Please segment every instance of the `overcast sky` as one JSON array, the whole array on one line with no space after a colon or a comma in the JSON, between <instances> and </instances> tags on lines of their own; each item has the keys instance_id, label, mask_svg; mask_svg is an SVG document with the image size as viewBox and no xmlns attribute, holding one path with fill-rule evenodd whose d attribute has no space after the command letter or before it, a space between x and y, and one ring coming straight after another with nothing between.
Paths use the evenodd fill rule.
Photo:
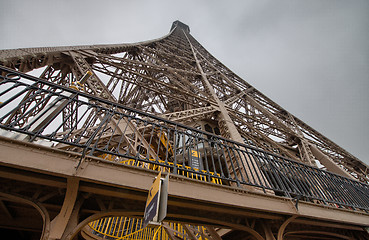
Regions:
<instances>
[{"instance_id":1,"label":"overcast sky","mask_svg":"<svg viewBox=\"0 0 369 240\"><path fill-rule=\"evenodd\" d=\"M57 0L11 0L0 0L0 49L47 46L123 43L142 41L160 37L168 33L173 21L179 20L190 26L191 34L211 53L238 75L290 112L369 165L369 0L363 0L299 0L263 0L217 1L213 0L153 1L117 1L101 0L97 1Z\"/></svg>"}]
</instances>

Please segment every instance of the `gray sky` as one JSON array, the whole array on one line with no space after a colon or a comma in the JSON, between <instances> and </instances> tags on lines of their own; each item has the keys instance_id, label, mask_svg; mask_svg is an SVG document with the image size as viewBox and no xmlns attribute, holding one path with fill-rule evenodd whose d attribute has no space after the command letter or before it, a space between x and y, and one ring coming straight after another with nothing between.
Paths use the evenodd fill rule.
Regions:
<instances>
[{"instance_id":1,"label":"gray sky","mask_svg":"<svg viewBox=\"0 0 369 240\"><path fill-rule=\"evenodd\" d=\"M196 0L178 1L108 0L100 1L51 0L13 1L0 0L0 49L28 47L97 44L136 42L160 37L168 33L173 21L178 19L190 26L191 34L211 53L237 74L284 108L369 165L369 77L369 0L292 0L218 1L212 0L204 1Z\"/></svg>"}]
</instances>

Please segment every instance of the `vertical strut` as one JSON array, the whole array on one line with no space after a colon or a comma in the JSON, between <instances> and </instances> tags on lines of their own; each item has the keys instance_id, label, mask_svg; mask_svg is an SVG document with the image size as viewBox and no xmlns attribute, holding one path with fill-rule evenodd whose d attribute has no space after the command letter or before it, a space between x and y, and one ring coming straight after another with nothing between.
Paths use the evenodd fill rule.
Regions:
<instances>
[{"instance_id":1,"label":"vertical strut","mask_svg":"<svg viewBox=\"0 0 369 240\"><path fill-rule=\"evenodd\" d=\"M192 51L193 56L196 62L196 65L201 74L202 79L205 84L205 88L209 91L211 95L216 102L220 111L218 118L218 123L222 134L225 138L229 138L239 143L243 143L243 139L241 135L238 131L232 120L229 115L224 103L219 99L214 90L212 86L208 80L204 72L196 55L196 52L185 32L183 30L183 33L186 37ZM258 167L252 168L246 168L247 175L254 176L252 175L263 176L263 174ZM250 162L253 166L258 166L255 159L252 155L244 155L240 158L242 162ZM237 158L232 158L229 154L228 157L229 161L228 164L227 169L232 165L234 161L237 165ZM267 186L270 185L264 181L265 177L258 180L260 181L252 184ZM237 174L233 169L233 174L235 175ZM251 179L247 179L250 181L251 183Z\"/></svg>"}]
</instances>

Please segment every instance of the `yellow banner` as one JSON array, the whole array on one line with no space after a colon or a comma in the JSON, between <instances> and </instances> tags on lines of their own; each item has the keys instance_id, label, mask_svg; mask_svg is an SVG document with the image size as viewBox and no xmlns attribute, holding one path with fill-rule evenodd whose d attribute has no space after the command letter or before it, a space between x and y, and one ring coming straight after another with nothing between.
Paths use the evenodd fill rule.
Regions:
<instances>
[{"instance_id":1,"label":"yellow banner","mask_svg":"<svg viewBox=\"0 0 369 240\"><path fill-rule=\"evenodd\" d=\"M147 197L146 207L148 206L150 202L151 202L156 194L158 194L160 187L161 172L159 172L159 173L151 187L149 191L148 198Z\"/></svg>"},{"instance_id":2,"label":"yellow banner","mask_svg":"<svg viewBox=\"0 0 369 240\"><path fill-rule=\"evenodd\" d=\"M193 150L191 150L192 154L192 156L198 158L199 156L197 151Z\"/></svg>"}]
</instances>

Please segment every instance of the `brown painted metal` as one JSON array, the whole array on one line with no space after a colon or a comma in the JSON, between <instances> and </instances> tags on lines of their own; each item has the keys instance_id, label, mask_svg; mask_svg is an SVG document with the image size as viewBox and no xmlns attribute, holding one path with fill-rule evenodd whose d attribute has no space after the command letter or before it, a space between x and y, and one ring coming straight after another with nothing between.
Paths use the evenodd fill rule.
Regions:
<instances>
[{"instance_id":1,"label":"brown painted metal","mask_svg":"<svg viewBox=\"0 0 369 240\"><path fill-rule=\"evenodd\" d=\"M264 221L261 223L265 233L265 240L276 240L276 239L273 234L273 232L272 232L270 223L269 223L265 221Z\"/></svg>"},{"instance_id":2,"label":"brown painted metal","mask_svg":"<svg viewBox=\"0 0 369 240\"><path fill-rule=\"evenodd\" d=\"M53 239L60 239L65 231L68 224L71 220L72 212L76 202L78 192L79 184L79 180L75 178L68 178L67 181L67 187L64 201L60 213L55 217L51 223L52 229L51 227L50 238Z\"/></svg>"},{"instance_id":3,"label":"brown painted metal","mask_svg":"<svg viewBox=\"0 0 369 240\"><path fill-rule=\"evenodd\" d=\"M185 204L181 202L178 205L169 198L168 205L183 206L194 208L209 208L210 211L217 211L220 213L226 213L229 211L225 206L232 208L245 210L249 209L261 213L271 213L289 215L293 215L297 214L302 217L313 218L318 218L323 220L332 221L364 226L369 224L368 214L358 211L353 211L330 207L304 202L299 202L299 208L296 210L294 201L272 195L268 195L226 186L219 186L179 176L172 175L170 179L170 187L168 192L170 196L182 199L191 199L190 204ZM69 152L15 140L11 142L6 138L0 137L0 151L5 154L0 157L2 165L15 167L21 169L27 169L33 172L40 172L52 176L61 176L66 179L72 177L76 177L86 182L106 185L114 185L120 188L136 189L136 191L146 192L152 184L152 180L157 173L140 168L116 164L109 161L105 161L100 158L92 157L86 158L84 164L79 171L76 171L75 165L80 156L79 154L73 154ZM90 187L81 183L79 189L86 192L135 199L145 200L145 194L141 199L134 196L128 196L124 193L109 191L108 188L104 189ZM62 186L66 188L66 184L58 184L40 179L24 175L20 177L8 171L2 172L2 176L36 183L49 184L52 186ZM211 204L197 205L201 202L212 203L223 207L221 208L211 208ZM249 213L252 215L260 216L256 213ZM47 156L46 162L42 156ZM243 215L242 210L238 214ZM196 204L191 202L196 200ZM237 212L231 214L237 214Z\"/></svg>"},{"instance_id":4,"label":"brown painted metal","mask_svg":"<svg viewBox=\"0 0 369 240\"><path fill-rule=\"evenodd\" d=\"M41 235L40 240L49 239L50 227L51 229L50 222L50 218L49 214L47 210L43 205L36 201L32 199L28 199L21 196L18 196L1 192L0 193L0 197L3 197L4 199L28 205L37 210L40 215L41 215L43 223L41 231ZM29 218L28 221L30 220Z\"/></svg>"},{"instance_id":5,"label":"brown painted metal","mask_svg":"<svg viewBox=\"0 0 369 240\"><path fill-rule=\"evenodd\" d=\"M210 236L215 240L222 240L222 239L214 228L215 227L210 226L206 226L206 227L208 231Z\"/></svg>"},{"instance_id":6,"label":"brown painted metal","mask_svg":"<svg viewBox=\"0 0 369 240\"><path fill-rule=\"evenodd\" d=\"M292 216L285 221L283 223L280 227L278 231L278 233L277 240L283 240L284 236L284 232L288 224L292 222L293 220L297 218L297 215L294 215Z\"/></svg>"},{"instance_id":7,"label":"brown painted metal","mask_svg":"<svg viewBox=\"0 0 369 240\"><path fill-rule=\"evenodd\" d=\"M22 71L30 71L34 69L47 66L41 77L67 86L76 80L87 70L92 70L108 77L107 81L98 80L96 73L91 80L87 82L86 91L104 98L111 99L142 110L154 113L165 114L185 111L209 105L221 108L221 116L218 120L220 126L224 122L227 129L222 134L239 134L260 148L270 151L278 150L282 154L289 156L297 154L299 159L303 162L315 165L315 161L321 161L326 168L346 176L348 174L361 181L368 182L368 166L275 103L228 69L203 48L190 34L186 26L175 21L169 34L160 39L134 44L121 44L19 49L11 50L0 50L0 64L18 69ZM318 156L310 151L309 146L319 149ZM247 123L238 121L235 117L242 117ZM229 112L231 119L226 118L225 111ZM243 140L238 137L232 137L239 142ZM199 81L199 77L208 81ZM209 93L209 87L215 91ZM223 102L227 109L222 108ZM239 129L248 129L246 132ZM234 124L238 130L233 129ZM263 113L262 117L259 112Z\"/></svg>"},{"instance_id":8,"label":"brown painted metal","mask_svg":"<svg viewBox=\"0 0 369 240\"><path fill-rule=\"evenodd\" d=\"M84 92L193 127L202 121L215 123L223 137L242 142L315 166L318 161L329 171L367 183L369 182L368 166L271 100L227 68L214 57L190 35L189 27L177 20L173 25L169 34L159 39L133 44L122 44L0 50L0 64L24 72L44 67L41 78L64 86L74 85L87 70L94 73L82 88ZM88 157L68 151L69 146L60 144L55 149L35 144L0 137L0 180L4 182L11 181L15 189L3 189L4 199L0 199L0 206L6 218L12 219L11 210L21 206L5 205L4 201L24 199L37 199L37 204L29 200L23 200L40 211L44 220L42 233L44 239L72 239L88 222L100 217L121 214L129 216L141 216L143 209L139 204L145 202L147 191L156 172L130 166L124 166L95 157ZM170 176L168 219L193 224L208 225L209 238L220 239L214 227L228 228L245 232L257 239L270 239L297 234L298 224L303 224L312 228L310 233L327 232L330 237L336 228L348 234L362 234L362 228L369 225L369 215L364 212L338 208L300 201L296 209L296 202L270 193L260 193L252 188L242 189L232 186L219 186L179 176ZM124 120L119 123L114 120L109 124L118 129L130 129L123 137L128 149L135 155L139 146L143 146L153 159L159 158L142 134L143 128ZM23 181L36 188L31 194L21 185ZM75 117L71 116L63 127L67 129L73 125ZM244 163L254 163L252 157L241 157ZM21 116L30 106L26 106L12 117ZM71 107L65 110L65 115L74 111ZM50 223L47 211L51 213L53 219ZM231 236L232 232L225 233L224 237ZM230 162L234 160L231 156L226 156ZM187 226L189 235L194 234ZM25 196L16 196L21 191ZM107 135L102 138L108 139L112 135ZM43 109L38 109L33 116Z\"/></svg>"},{"instance_id":9,"label":"brown painted metal","mask_svg":"<svg viewBox=\"0 0 369 240\"><path fill-rule=\"evenodd\" d=\"M309 219L320 222L322 226L331 227L337 227L357 230L369 224L369 215L361 212L339 209L300 202L298 211L294 206L294 202L284 198L246 191L231 187L223 187L192 180L173 175L170 179L170 186L168 206L168 218L191 223L201 222L205 221L209 224L231 228L253 233L252 228L247 228L232 222L238 219L249 218L268 219L282 223L285 217L296 215L300 218ZM104 198L132 199L137 203L141 202L143 207L146 199L146 192L152 182L155 172L148 172L140 168L118 165L96 158L87 159L82 169L76 173L75 165L78 155L68 152L14 140L10 142L4 138L0 138L0 151L5 154L0 160L3 166L13 169L13 171L6 170L5 172L0 169L3 178L30 182L35 185L40 184L45 186L67 188L67 178L74 177L79 179L79 194L89 194L105 196ZM90 213L101 211L101 207L97 204L98 208ZM42 156L47 156L48 162L42 161ZM111 215L114 211L109 214L109 210L105 210L106 214ZM124 193L124 188L132 193ZM187 215L180 215L181 209L185 209L182 214ZM47 175L47 182L42 178ZM105 209L110 204L105 204ZM57 163L58 167L53 168ZM310 221L303 224L310 224Z\"/></svg>"}]
</instances>

